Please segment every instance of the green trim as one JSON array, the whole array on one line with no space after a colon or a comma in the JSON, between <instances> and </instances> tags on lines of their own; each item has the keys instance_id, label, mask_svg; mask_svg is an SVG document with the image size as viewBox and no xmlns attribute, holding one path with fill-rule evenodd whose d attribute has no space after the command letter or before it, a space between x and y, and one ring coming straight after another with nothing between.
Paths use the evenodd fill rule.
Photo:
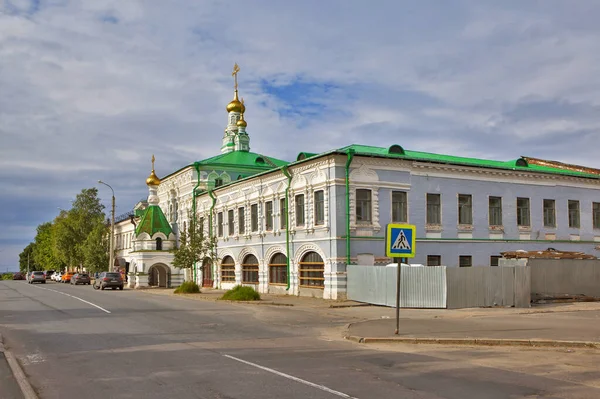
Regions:
<instances>
[{"instance_id":1,"label":"green trim","mask_svg":"<svg viewBox=\"0 0 600 399\"><path fill-rule=\"evenodd\" d=\"M288 170L288 166L283 166L281 169L283 174L288 178L288 184L285 190L286 220L286 272L287 282L286 291L288 291L291 285L290 270L290 250L289 217L289 190L291 183L292 177Z\"/></svg>"},{"instance_id":2,"label":"green trim","mask_svg":"<svg viewBox=\"0 0 600 399\"><path fill-rule=\"evenodd\" d=\"M347 153L347 160L345 166L345 181L346 191L345 195L346 203L346 243L347 261L347 265L349 265L351 260L350 235L350 200L349 177L349 168L352 161L355 153L354 149L349 149Z\"/></svg>"}]
</instances>

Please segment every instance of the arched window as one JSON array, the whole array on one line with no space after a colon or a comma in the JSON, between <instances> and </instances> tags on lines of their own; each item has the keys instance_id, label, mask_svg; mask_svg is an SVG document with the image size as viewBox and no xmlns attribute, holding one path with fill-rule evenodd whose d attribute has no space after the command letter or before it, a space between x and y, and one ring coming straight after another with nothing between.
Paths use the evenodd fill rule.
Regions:
<instances>
[{"instance_id":1,"label":"arched window","mask_svg":"<svg viewBox=\"0 0 600 399\"><path fill-rule=\"evenodd\" d=\"M162 250L162 240L159 236L157 239L156 237L156 250Z\"/></svg>"},{"instance_id":2,"label":"arched window","mask_svg":"<svg viewBox=\"0 0 600 399\"><path fill-rule=\"evenodd\" d=\"M235 282L235 262L231 256L226 256L221 263L221 282Z\"/></svg>"},{"instance_id":3,"label":"arched window","mask_svg":"<svg viewBox=\"0 0 600 399\"><path fill-rule=\"evenodd\" d=\"M259 266L257 258L253 255L247 255L244 260L242 264L242 283L246 283L255 284L259 282L258 271L259 273Z\"/></svg>"},{"instance_id":4,"label":"arched window","mask_svg":"<svg viewBox=\"0 0 600 399\"><path fill-rule=\"evenodd\" d=\"M324 264L323 260L317 252L310 252L305 254L299 264L299 271L300 285L301 287L320 288L324 288Z\"/></svg>"},{"instance_id":5,"label":"arched window","mask_svg":"<svg viewBox=\"0 0 600 399\"><path fill-rule=\"evenodd\" d=\"M287 259L285 255L281 253L276 253L271 259L269 265L269 284L287 284Z\"/></svg>"}]
</instances>

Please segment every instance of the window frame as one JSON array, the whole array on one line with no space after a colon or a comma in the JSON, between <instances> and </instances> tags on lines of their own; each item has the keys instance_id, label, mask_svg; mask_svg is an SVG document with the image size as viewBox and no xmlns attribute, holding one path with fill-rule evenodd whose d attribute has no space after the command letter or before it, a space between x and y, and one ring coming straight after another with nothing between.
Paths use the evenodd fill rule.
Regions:
<instances>
[{"instance_id":1,"label":"window frame","mask_svg":"<svg viewBox=\"0 0 600 399\"><path fill-rule=\"evenodd\" d=\"M283 229L287 229L287 215L288 217L287 212L286 204L287 198L283 197L284 198L280 198L279 202L280 212L280 229L285 230Z\"/></svg>"},{"instance_id":2,"label":"window frame","mask_svg":"<svg viewBox=\"0 0 600 399\"><path fill-rule=\"evenodd\" d=\"M592 223L593 229L600 229L600 202L592 202Z\"/></svg>"},{"instance_id":3,"label":"window frame","mask_svg":"<svg viewBox=\"0 0 600 399\"><path fill-rule=\"evenodd\" d=\"M224 232L223 223L223 212L218 212L217 215L217 236L219 237L223 237Z\"/></svg>"},{"instance_id":4,"label":"window frame","mask_svg":"<svg viewBox=\"0 0 600 399\"><path fill-rule=\"evenodd\" d=\"M324 289L324 273L325 263L322 257L316 252L312 251L305 254L304 255L298 265L298 277L299 287L306 288L311 288ZM320 263L314 260L307 260L309 256L314 254L321 259Z\"/></svg>"},{"instance_id":5,"label":"window frame","mask_svg":"<svg viewBox=\"0 0 600 399\"><path fill-rule=\"evenodd\" d=\"M556 217L556 199L543 199L543 224L545 228L557 228ZM547 207L546 204L551 204L551 207ZM547 223L547 221L550 222L551 223ZM548 211L552 211L551 213Z\"/></svg>"},{"instance_id":6,"label":"window frame","mask_svg":"<svg viewBox=\"0 0 600 399\"><path fill-rule=\"evenodd\" d=\"M228 210L228 235L231 236L235 235L235 216L234 211L235 210L232 209Z\"/></svg>"},{"instance_id":7,"label":"window frame","mask_svg":"<svg viewBox=\"0 0 600 399\"><path fill-rule=\"evenodd\" d=\"M317 190L313 192L314 210L314 225L325 225L325 194L324 190ZM316 197L320 194L321 198L319 199Z\"/></svg>"},{"instance_id":8,"label":"window frame","mask_svg":"<svg viewBox=\"0 0 600 399\"><path fill-rule=\"evenodd\" d=\"M527 228L531 228L531 209L530 205L531 203L530 198L526 197L517 197L516 202L516 210L517 208L516 217L517 227ZM519 201L526 201L526 207L520 206ZM522 219L525 218L525 221Z\"/></svg>"},{"instance_id":9,"label":"window frame","mask_svg":"<svg viewBox=\"0 0 600 399\"><path fill-rule=\"evenodd\" d=\"M227 256L220 262L220 270L221 282L234 282L234 284L236 280L235 271L235 261L232 256ZM226 263L224 262L230 258L232 263Z\"/></svg>"},{"instance_id":10,"label":"window frame","mask_svg":"<svg viewBox=\"0 0 600 399\"><path fill-rule=\"evenodd\" d=\"M245 234L245 207L241 206L243 207L238 207L238 228L239 234Z\"/></svg>"},{"instance_id":11,"label":"window frame","mask_svg":"<svg viewBox=\"0 0 600 399\"><path fill-rule=\"evenodd\" d=\"M498 267L499 265L499 259L503 257L502 256L496 255L491 255L490 258L490 267Z\"/></svg>"},{"instance_id":12,"label":"window frame","mask_svg":"<svg viewBox=\"0 0 600 399\"><path fill-rule=\"evenodd\" d=\"M458 194L457 200L458 204L458 224L462 225L473 226L473 202L471 194ZM461 198L464 201L461 205Z\"/></svg>"},{"instance_id":13,"label":"window frame","mask_svg":"<svg viewBox=\"0 0 600 399\"><path fill-rule=\"evenodd\" d=\"M392 190L391 195L391 219L392 223L408 223L408 195L407 191ZM395 194L400 194L401 200L395 199Z\"/></svg>"},{"instance_id":14,"label":"window frame","mask_svg":"<svg viewBox=\"0 0 600 399\"><path fill-rule=\"evenodd\" d=\"M568 200L568 224L569 228L579 229L581 225L580 216L580 200ZM572 205L574 205L574 209L572 209Z\"/></svg>"},{"instance_id":15,"label":"window frame","mask_svg":"<svg viewBox=\"0 0 600 399\"><path fill-rule=\"evenodd\" d=\"M427 255L426 262L426 266L441 266L441 255ZM436 264L431 264L433 263L438 263Z\"/></svg>"},{"instance_id":16,"label":"window frame","mask_svg":"<svg viewBox=\"0 0 600 399\"><path fill-rule=\"evenodd\" d=\"M294 200L295 208L295 221L296 227L302 227L304 226L306 222L305 217L305 195L303 194L298 194L294 196L295 202Z\"/></svg>"},{"instance_id":17,"label":"window frame","mask_svg":"<svg viewBox=\"0 0 600 399\"><path fill-rule=\"evenodd\" d=\"M442 208L441 193L426 193L426 224L428 225L441 226L442 222L442 213L441 215ZM437 204L435 201L431 201L437 198Z\"/></svg>"},{"instance_id":18,"label":"window frame","mask_svg":"<svg viewBox=\"0 0 600 399\"><path fill-rule=\"evenodd\" d=\"M502 197L494 196L488 196L488 225L491 227L499 227L503 226L503 216L502 201ZM498 200L499 206L493 206L491 202L496 200ZM497 216L498 220L491 220ZM492 222L499 222L500 223L494 223ZM497 212L493 212L494 209Z\"/></svg>"},{"instance_id":19,"label":"window frame","mask_svg":"<svg viewBox=\"0 0 600 399\"><path fill-rule=\"evenodd\" d=\"M265 202L265 230L268 231L272 231L274 227L273 208L273 201L269 201Z\"/></svg>"},{"instance_id":20,"label":"window frame","mask_svg":"<svg viewBox=\"0 0 600 399\"><path fill-rule=\"evenodd\" d=\"M259 284L259 262L257 257L253 254L249 254L244 257L241 266L241 280L242 284ZM249 263L249 260L253 260L252 259L256 260L256 263Z\"/></svg>"},{"instance_id":21,"label":"window frame","mask_svg":"<svg viewBox=\"0 0 600 399\"><path fill-rule=\"evenodd\" d=\"M357 224L373 224L373 194L371 189L357 188L355 191L355 216ZM359 198L359 194L368 194L368 198Z\"/></svg>"},{"instance_id":22,"label":"window frame","mask_svg":"<svg viewBox=\"0 0 600 399\"><path fill-rule=\"evenodd\" d=\"M472 255L459 255L459 267L471 267L473 266L472 259ZM465 262L467 263L469 264L465 264Z\"/></svg>"},{"instance_id":23,"label":"window frame","mask_svg":"<svg viewBox=\"0 0 600 399\"><path fill-rule=\"evenodd\" d=\"M258 205L256 202L255 204L251 204L250 209L251 215L251 227L251 232L258 232L259 228L258 217Z\"/></svg>"},{"instance_id":24,"label":"window frame","mask_svg":"<svg viewBox=\"0 0 600 399\"><path fill-rule=\"evenodd\" d=\"M268 265L269 285L287 285L287 259L285 255L280 252L276 252L271 258ZM283 263L275 263L275 261L282 261L283 257Z\"/></svg>"}]
</instances>

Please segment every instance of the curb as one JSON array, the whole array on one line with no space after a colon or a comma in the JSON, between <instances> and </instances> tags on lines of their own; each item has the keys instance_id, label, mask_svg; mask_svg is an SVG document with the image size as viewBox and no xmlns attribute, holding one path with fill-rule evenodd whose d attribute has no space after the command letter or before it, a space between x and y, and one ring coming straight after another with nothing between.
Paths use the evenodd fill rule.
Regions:
<instances>
[{"instance_id":1,"label":"curb","mask_svg":"<svg viewBox=\"0 0 600 399\"><path fill-rule=\"evenodd\" d=\"M345 336L344 339L362 344L377 343L394 343L417 344L465 345L478 346L517 346L567 348L585 348L600 349L600 342L576 341L547 340L537 339L499 339L477 338L427 338L405 337L388 337L390 338L372 337Z\"/></svg>"},{"instance_id":2,"label":"curb","mask_svg":"<svg viewBox=\"0 0 600 399\"><path fill-rule=\"evenodd\" d=\"M25 399L38 399L38 396L29 382L19 363L12 353L5 349L3 342L3 338L0 333L0 352L4 353L6 359L12 372L15 379L18 384Z\"/></svg>"}]
</instances>

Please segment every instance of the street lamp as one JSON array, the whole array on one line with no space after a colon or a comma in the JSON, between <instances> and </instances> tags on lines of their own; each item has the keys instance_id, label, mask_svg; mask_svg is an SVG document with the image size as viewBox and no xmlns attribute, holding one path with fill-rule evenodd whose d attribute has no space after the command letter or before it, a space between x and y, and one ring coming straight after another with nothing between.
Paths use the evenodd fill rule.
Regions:
<instances>
[{"instance_id":1,"label":"street lamp","mask_svg":"<svg viewBox=\"0 0 600 399\"><path fill-rule=\"evenodd\" d=\"M115 210L115 200L114 191L112 187L108 184L98 179L98 183L105 185L111 189L112 195L112 204L111 227L110 242L109 249L110 253L109 256L109 266L108 271L110 272L112 267L114 264L114 232Z\"/></svg>"}]
</instances>

